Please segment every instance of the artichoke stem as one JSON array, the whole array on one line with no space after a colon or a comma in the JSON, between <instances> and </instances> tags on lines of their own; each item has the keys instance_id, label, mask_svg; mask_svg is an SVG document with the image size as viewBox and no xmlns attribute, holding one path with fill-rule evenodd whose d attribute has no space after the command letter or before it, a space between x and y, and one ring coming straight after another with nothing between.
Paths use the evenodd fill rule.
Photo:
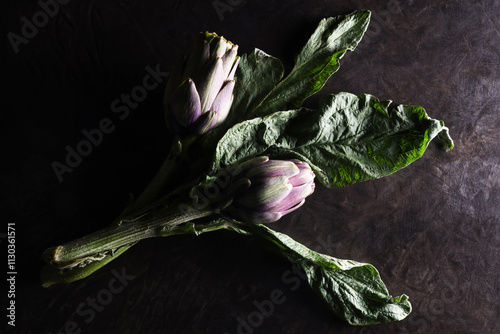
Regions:
<instances>
[{"instance_id":1,"label":"artichoke stem","mask_svg":"<svg viewBox=\"0 0 500 334\"><path fill-rule=\"evenodd\" d=\"M122 224L117 225L112 225L76 240L54 248L48 249L45 255L47 261L54 266L58 268L68 268L76 266L82 266L95 261L99 261L119 248L139 241L147 238L164 236L170 232L170 234L176 234L176 227L184 223L197 219L209 216L214 214L213 210L209 208L199 210L193 209L188 211L182 210L180 205L167 208L163 208L153 211L134 219L128 220L124 220Z\"/></svg>"}]
</instances>

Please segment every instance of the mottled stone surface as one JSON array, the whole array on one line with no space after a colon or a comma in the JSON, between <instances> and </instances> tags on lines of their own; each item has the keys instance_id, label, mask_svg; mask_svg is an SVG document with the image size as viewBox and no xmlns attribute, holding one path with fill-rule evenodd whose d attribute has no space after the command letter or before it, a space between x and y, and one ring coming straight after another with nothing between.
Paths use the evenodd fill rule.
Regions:
<instances>
[{"instance_id":1,"label":"mottled stone surface","mask_svg":"<svg viewBox=\"0 0 500 334\"><path fill-rule=\"evenodd\" d=\"M3 222L17 223L17 333L251 333L238 328L240 319L246 319L258 310L254 303L269 299L272 291L281 290L284 299L252 333L482 333L497 333L500 304L500 208L499 87L500 39L500 0L402 1L248 0L234 1L72 1L61 6L16 52L6 37L10 31L21 36L24 16L30 21L41 8L36 2L7 0L0 5L2 36L2 108L0 128L4 175L1 184ZM399 103L422 105L433 118L445 120L457 147L448 153L432 143L423 158L390 177L334 190L319 186L304 207L272 226L313 249L337 257L372 263L379 270L392 295L408 294L415 310L402 322L363 328L350 327L337 320L303 282L297 289L283 278L289 274L290 264L267 250L255 240L224 231L197 237L180 237L144 242L89 278L69 285L40 288L38 277L43 249L103 227L123 209L130 193L137 194L147 184L166 154L170 137L165 129L161 107L163 82L126 115L112 112L111 104L143 81L147 67L170 71L178 55L186 51L195 33L204 30L215 31L238 43L245 53L257 47L281 59L289 70L293 64L293 54L300 49L321 18L346 13L356 9L373 10L372 24L358 49L345 55L339 70L320 93L306 102L314 108L320 96L341 91L370 94ZM108 117L115 128L59 183L50 163L64 160L67 145L74 148L84 138L83 129L94 129ZM135 277L109 300L105 300L109 282L113 279L113 270ZM213 4L223 2L232 8L219 16ZM92 298L100 298L108 304L92 312Z\"/></svg>"}]
</instances>

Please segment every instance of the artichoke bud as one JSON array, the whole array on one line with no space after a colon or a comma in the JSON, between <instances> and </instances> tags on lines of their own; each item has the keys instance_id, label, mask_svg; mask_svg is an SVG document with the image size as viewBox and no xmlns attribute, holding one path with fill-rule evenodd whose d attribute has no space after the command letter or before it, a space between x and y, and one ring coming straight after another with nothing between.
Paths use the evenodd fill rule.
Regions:
<instances>
[{"instance_id":1,"label":"artichoke bud","mask_svg":"<svg viewBox=\"0 0 500 334\"><path fill-rule=\"evenodd\" d=\"M268 156L254 158L230 167L223 172L224 179L230 176L230 180L217 188L217 180L212 186L216 191L217 196L213 196L211 200L212 205L219 203L231 203L222 208L215 208L234 218L249 223L269 223L279 220L282 216L295 210L304 204L305 198L313 193L315 188L314 180L315 176L307 162L296 160L270 160ZM196 193L203 193L202 190Z\"/></svg>"},{"instance_id":2,"label":"artichoke bud","mask_svg":"<svg viewBox=\"0 0 500 334\"><path fill-rule=\"evenodd\" d=\"M166 122L170 129L180 135L191 134L201 135L222 124L227 117L233 101L234 77L240 59L237 55L238 46L230 42L214 33L200 33L191 50L189 57L173 70L172 74L168 81L164 98Z\"/></svg>"},{"instance_id":3,"label":"artichoke bud","mask_svg":"<svg viewBox=\"0 0 500 334\"><path fill-rule=\"evenodd\" d=\"M266 157L261 157L250 160L243 169L241 177L246 178L250 180L250 186L244 191L233 196L233 204L228 208L228 212L237 218L250 223L269 223L279 220L282 216L295 210L304 204L305 198L313 193L315 188L314 179L315 176L310 167L307 163L297 160L270 160Z\"/></svg>"}]
</instances>

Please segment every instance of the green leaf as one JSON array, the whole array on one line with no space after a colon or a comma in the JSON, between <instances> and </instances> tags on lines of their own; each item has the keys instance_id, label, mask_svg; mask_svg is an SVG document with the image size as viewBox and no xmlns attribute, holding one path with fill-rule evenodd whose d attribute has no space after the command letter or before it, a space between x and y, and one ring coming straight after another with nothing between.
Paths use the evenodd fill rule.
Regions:
<instances>
[{"instance_id":1,"label":"green leaf","mask_svg":"<svg viewBox=\"0 0 500 334\"><path fill-rule=\"evenodd\" d=\"M276 85L282 78L284 74L284 68L280 60L267 54L263 50L255 49L253 53L249 54L244 54L241 58L236 75L237 79L234 91L234 98L231 112L229 117L229 123L232 124L242 120L247 119L247 113L255 108Z\"/></svg>"},{"instance_id":2,"label":"green leaf","mask_svg":"<svg viewBox=\"0 0 500 334\"><path fill-rule=\"evenodd\" d=\"M256 236L267 241L272 249L300 267L304 270L310 286L327 304L332 311L340 318L352 325L368 325L402 320L412 311L408 296L404 295L397 297L391 297L378 272L372 265L348 260L343 260L315 252L311 250L284 234L274 231L263 225L249 225L236 222L232 222L232 229L240 233Z\"/></svg>"},{"instance_id":3,"label":"green leaf","mask_svg":"<svg viewBox=\"0 0 500 334\"><path fill-rule=\"evenodd\" d=\"M322 88L329 77L339 69L339 61L348 50L354 50L362 38L369 24L371 12L358 10L348 15L329 18L322 20L313 34L296 58L294 67L289 75L275 87L256 109L251 111L251 115L262 116L278 111L291 109L300 107L305 99Z\"/></svg>"},{"instance_id":4,"label":"green leaf","mask_svg":"<svg viewBox=\"0 0 500 334\"><path fill-rule=\"evenodd\" d=\"M354 50L361 39L368 26L371 13L367 11L356 11L348 15L323 19L309 40L296 58L294 67L289 75L281 81L284 74L284 67L280 60L267 54L263 50L256 49L251 53L242 55L235 77L234 99L228 117L223 124L205 135L201 144L203 151L211 151L218 141L230 127L240 122L254 117L267 115L273 112L299 107L305 99L322 88L329 77L339 69L339 61L348 50Z\"/></svg>"},{"instance_id":5,"label":"green leaf","mask_svg":"<svg viewBox=\"0 0 500 334\"><path fill-rule=\"evenodd\" d=\"M294 157L310 163L320 182L327 186L342 187L355 182L379 178L390 174L404 167L421 157L431 140L437 137L445 143L446 148L451 149L454 143L442 121L429 118L422 107L400 105L390 109L390 101L381 101L370 95L356 95L348 93L341 93L323 98L319 111L304 108L300 109L275 113L262 118L257 118L240 123L231 128L219 142L214 157L215 167L218 168L252 156L265 154L275 158L287 158Z\"/></svg>"}]
</instances>

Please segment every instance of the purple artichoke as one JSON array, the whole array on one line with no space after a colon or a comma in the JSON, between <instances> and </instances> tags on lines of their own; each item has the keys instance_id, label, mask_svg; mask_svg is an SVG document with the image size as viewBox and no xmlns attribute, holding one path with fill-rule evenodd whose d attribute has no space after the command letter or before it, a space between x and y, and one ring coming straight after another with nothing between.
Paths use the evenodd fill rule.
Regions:
<instances>
[{"instance_id":1,"label":"purple artichoke","mask_svg":"<svg viewBox=\"0 0 500 334\"><path fill-rule=\"evenodd\" d=\"M250 223L269 223L279 220L282 216L295 210L304 204L305 198L313 193L315 187L314 180L315 176L309 165L305 162L297 160L270 160L269 157L264 156L252 159L237 166L233 174L234 176L229 187L233 200L230 206L225 210L229 215Z\"/></svg>"},{"instance_id":2,"label":"purple artichoke","mask_svg":"<svg viewBox=\"0 0 500 334\"><path fill-rule=\"evenodd\" d=\"M204 134L224 122L227 117L232 104L234 84L234 75L240 59L237 55L238 46L215 33L201 33L193 45L190 55L181 65L176 67L168 81L165 93L165 112L167 124L175 133L182 135L189 133L199 135Z\"/></svg>"}]
</instances>

